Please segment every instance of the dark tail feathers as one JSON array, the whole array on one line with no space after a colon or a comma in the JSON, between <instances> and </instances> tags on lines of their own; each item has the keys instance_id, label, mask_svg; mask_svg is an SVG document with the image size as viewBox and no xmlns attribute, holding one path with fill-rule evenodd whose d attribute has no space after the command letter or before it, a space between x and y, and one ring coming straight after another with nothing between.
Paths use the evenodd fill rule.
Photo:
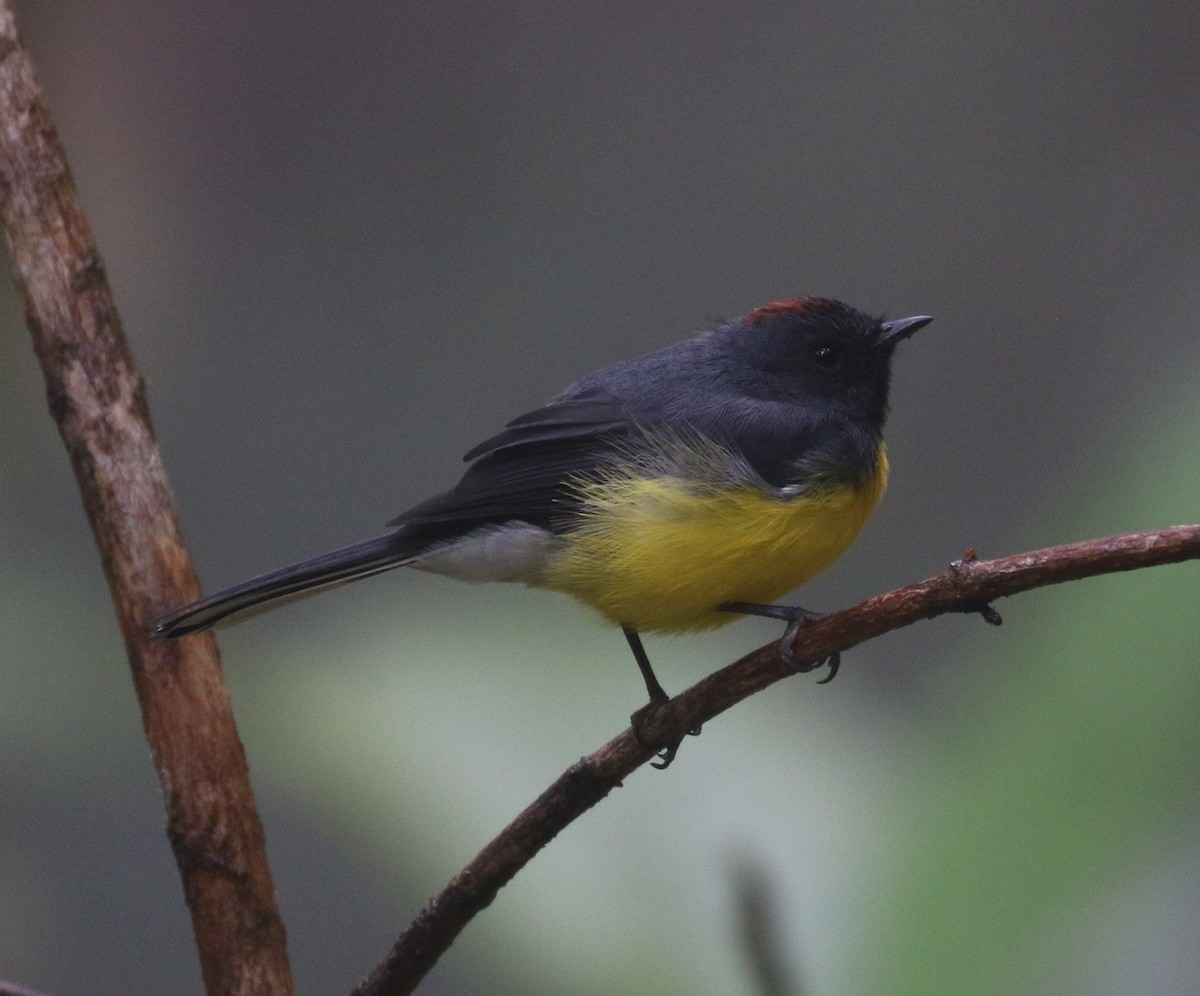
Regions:
<instances>
[{"instance_id":1,"label":"dark tail feathers","mask_svg":"<svg viewBox=\"0 0 1200 996\"><path fill-rule=\"evenodd\" d=\"M249 612L267 603L307 594L319 588L342 583L379 573L409 563L420 549L402 528L393 532L341 548L311 559L258 576L235 586L179 608L156 620L151 627L152 635L161 638L174 638L205 630L231 616Z\"/></svg>"}]
</instances>

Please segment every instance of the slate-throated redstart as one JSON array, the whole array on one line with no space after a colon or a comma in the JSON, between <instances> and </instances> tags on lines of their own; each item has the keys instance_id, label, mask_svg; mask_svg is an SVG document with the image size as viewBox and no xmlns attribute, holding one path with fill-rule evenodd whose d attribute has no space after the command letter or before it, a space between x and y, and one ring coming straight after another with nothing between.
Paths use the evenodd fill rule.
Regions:
<instances>
[{"instance_id":1,"label":"slate-throated redstart","mask_svg":"<svg viewBox=\"0 0 1200 996\"><path fill-rule=\"evenodd\" d=\"M834 300L804 297L768 304L677 344L593 372L465 454L469 466L458 485L417 505L389 523L390 532L258 577L173 611L154 624L156 635L182 637L267 602L406 565L470 581L516 581L569 594L622 627L654 703L666 701L637 634L646 631L681 632L717 628L745 613L779 618L790 623L780 650L788 661L796 631L813 613L773 602L833 564L851 544L884 490L889 469L882 434L886 417L891 361L897 344L933 320L925 315L884 322Z\"/></svg>"}]
</instances>

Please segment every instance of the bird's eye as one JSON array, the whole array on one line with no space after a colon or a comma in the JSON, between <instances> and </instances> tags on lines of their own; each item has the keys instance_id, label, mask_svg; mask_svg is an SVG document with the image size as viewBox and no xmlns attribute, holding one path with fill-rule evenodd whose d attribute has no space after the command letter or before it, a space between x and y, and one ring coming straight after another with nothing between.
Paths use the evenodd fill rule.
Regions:
<instances>
[{"instance_id":1,"label":"bird's eye","mask_svg":"<svg viewBox=\"0 0 1200 996\"><path fill-rule=\"evenodd\" d=\"M816 348L813 353L813 360L815 364L823 369L830 370L834 369L840 365L842 358L842 354L840 350L833 346L827 345L823 345Z\"/></svg>"}]
</instances>

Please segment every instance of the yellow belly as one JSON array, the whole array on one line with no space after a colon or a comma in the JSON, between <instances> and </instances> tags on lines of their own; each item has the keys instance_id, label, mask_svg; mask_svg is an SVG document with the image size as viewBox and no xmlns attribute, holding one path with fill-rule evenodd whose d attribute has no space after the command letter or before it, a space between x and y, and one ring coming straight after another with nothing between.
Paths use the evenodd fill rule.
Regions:
<instances>
[{"instance_id":1,"label":"yellow belly","mask_svg":"<svg viewBox=\"0 0 1200 996\"><path fill-rule=\"evenodd\" d=\"M630 625L641 631L683 632L715 628L735 621L737 615L714 611L724 601L773 603L833 564L853 542L886 487L888 464L882 445L875 474L863 487L830 486L787 501L748 485L699 492L695 484L667 479L617 476L583 487L584 507L581 525L566 537L560 552L548 563L542 586L572 595L615 623Z\"/></svg>"}]
</instances>

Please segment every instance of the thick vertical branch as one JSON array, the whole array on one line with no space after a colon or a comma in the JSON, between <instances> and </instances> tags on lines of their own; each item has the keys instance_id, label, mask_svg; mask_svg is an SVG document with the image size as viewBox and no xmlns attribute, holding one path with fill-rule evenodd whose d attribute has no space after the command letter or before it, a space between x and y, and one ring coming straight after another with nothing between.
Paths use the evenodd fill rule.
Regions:
<instances>
[{"instance_id":1,"label":"thick vertical branch","mask_svg":"<svg viewBox=\"0 0 1200 996\"><path fill-rule=\"evenodd\" d=\"M0 0L0 213L34 345L44 371L50 408L68 451L113 598L167 810L168 833L178 862L209 994L288 994L292 989L282 929L242 745L238 737L214 641L210 639L150 642L144 620L198 595L198 585L184 546L150 421L141 379L124 337L104 270L56 133L35 82L30 59L21 45L9 0Z\"/></svg>"}]
</instances>

